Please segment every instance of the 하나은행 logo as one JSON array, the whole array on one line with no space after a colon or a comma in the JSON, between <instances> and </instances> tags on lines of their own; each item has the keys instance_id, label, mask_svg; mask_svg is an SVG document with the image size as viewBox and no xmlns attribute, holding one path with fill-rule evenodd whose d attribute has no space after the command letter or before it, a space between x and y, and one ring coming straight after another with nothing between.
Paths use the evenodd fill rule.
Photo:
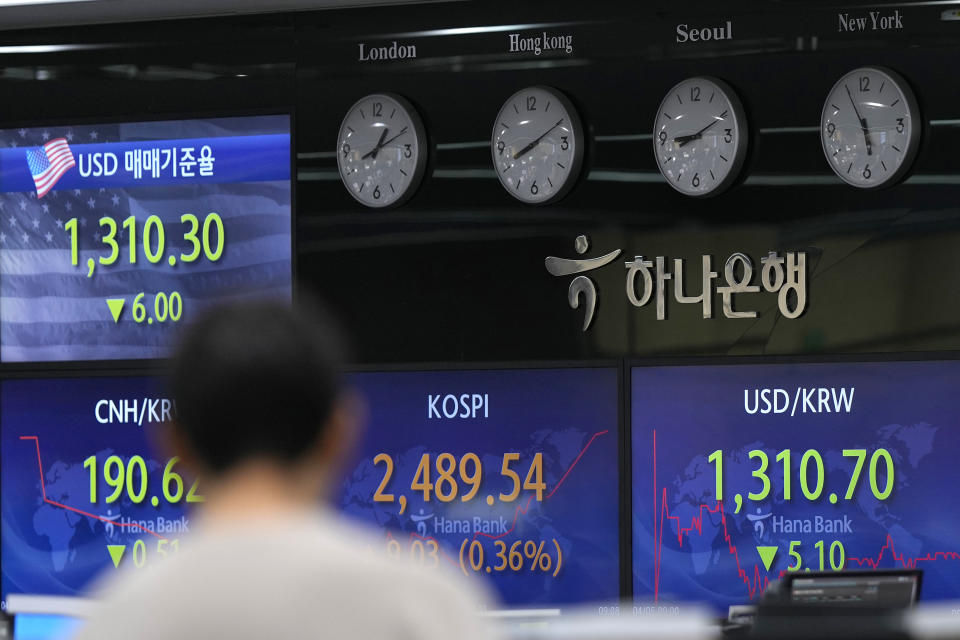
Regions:
<instances>
[{"instance_id":1,"label":"\ud558\ub098\uc740\ud589 logo","mask_svg":"<svg viewBox=\"0 0 960 640\"><path fill-rule=\"evenodd\" d=\"M695 295L687 295L685 283L685 259L673 258L673 271L669 270L670 262L664 255L649 261L640 255L625 263L626 273L625 289L628 300L635 307L643 307L655 298L657 321L666 319L669 282L673 281L673 298L680 304L701 303L703 319L714 318L713 301L715 293L720 293L723 315L727 318L756 318L760 314L755 310L735 309L734 295L740 293L758 293L762 290L777 295L777 306L784 318L793 319L800 317L807 308L807 252L786 252L784 256L772 251L760 260L759 283L754 284L754 260L745 253L735 252L724 262L723 273L725 285L715 286L719 275L712 267L713 259L711 255L701 255L701 292ZM561 277L599 269L615 260L621 253L620 248L596 258L569 259L550 256L545 259L545 268L551 275ZM598 294L595 282L585 275L579 275L571 281L568 291L568 301L571 308L579 309L581 296L586 306L582 330L587 331L593 320L597 306ZM575 248L577 253L583 255L589 250L590 242L586 235L576 237Z\"/></svg>"}]
</instances>

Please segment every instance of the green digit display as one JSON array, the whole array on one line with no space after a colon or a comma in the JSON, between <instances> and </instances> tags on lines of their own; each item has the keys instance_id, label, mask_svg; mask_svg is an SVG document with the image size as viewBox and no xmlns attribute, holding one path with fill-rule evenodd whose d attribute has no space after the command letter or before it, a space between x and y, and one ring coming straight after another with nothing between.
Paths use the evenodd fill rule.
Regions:
<instances>
[{"instance_id":1,"label":"green digit display","mask_svg":"<svg viewBox=\"0 0 960 640\"><path fill-rule=\"evenodd\" d=\"M776 456L776 461L783 463L783 499L789 501L791 498L792 493L791 488L791 452L789 449L785 449Z\"/></svg>"},{"instance_id":2,"label":"green digit display","mask_svg":"<svg viewBox=\"0 0 960 640\"><path fill-rule=\"evenodd\" d=\"M115 490L104 501L109 504L121 499L124 492L132 503L141 504L148 496L149 480L148 467L145 459L139 455L132 456L125 464L120 456L110 455L103 466L103 480ZM171 504L179 503L184 497L185 484L181 476L173 471L173 467L179 462L179 458L175 457L168 461L163 473L162 488L164 499ZM89 471L89 491L91 504L96 504L98 499L98 470L97 457L93 455L84 460L83 467ZM185 502L190 503L204 502L206 498L198 493L198 481L194 481L186 493Z\"/></svg>"},{"instance_id":3,"label":"green digit display","mask_svg":"<svg viewBox=\"0 0 960 640\"><path fill-rule=\"evenodd\" d=\"M192 503L205 502L205 496L197 493L197 491L199 480L195 480L188 492L186 498L186 503Z\"/></svg>"},{"instance_id":4,"label":"green digit display","mask_svg":"<svg viewBox=\"0 0 960 640\"><path fill-rule=\"evenodd\" d=\"M830 550L830 560L831 568L835 571L839 571L845 568L845 549L842 543L838 540L831 543ZM835 561L835 551L839 550L839 559Z\"/></svg>"},{"instance_id":5,"label":"green digit display","mask_svg":"<svg viewBox=\"0 0 960 640\"><path fill-rule=\"evenodd\" d=\"M123 221L123 228L128 232L129 248L129 260L131 264L135 264L137 257L136 234L136 220L134 216L130 216Z\"/></svg>"},{"instance_id":6,"label":"green digit display","mask_svg":"<svg viewBox=\"0 0 960 640\"><path fill-rule=\"evenodd\" d=\"M203 244L204 252L208 260L215 263L222 255L225 243L223 222L218 214L212 212L206 218L203 225ZM215 226L217 231L217 247L215 251L211 250L211 241L210 236L211 230L211 226Z\"/></svg>"},{"instance_id":7,"label":"green digit display","mask_svg":"<svg viewBox=\"0 0 960 640\"><path fill-rule=\"evenodd\" d=\"M200 241L197 236L199 229L199 220L195 215L187 213L181 216L181 223L186 223L190 224L190 229L184 235L184 239L192 243L193 247L193 251L188 254L181 254L180 260L187 263L195 261L201 255L202 246Z\"/></svg>"},{"instance_id":8,"label":"green digit display","mask_svg":"<svg viewBox=\"0 0 960 640\"><path fill-rule=\"evenodd\" d=\"M182 298L178 292L175 291L170 294L168 307L170 319L175 322L179 321L181 317L183 308Z\"/></svg>"},{"instance_id":9,"label":"green digit display","mask_svg":"<svg viewBox=\"0 0 960 640\"><path fill-rule=\"evenodd\" d=\"M128 496L132 503L138 504L142 502L146 496L148 480L146 463L141 456L135 455L127 462L126 477L126 487ZM134 468L138 469L140 473L140 486L139 491L134 491Z\"/></svg>"},{"instance_id":10,"label":"green digit display","mask_svg":"<svg viewBox=\"0 0 960 640\"><path fill-rule=\"evenodd\" d=\"M102 236L101 241L112 249L108 257L99 256L99 263L103 265L110 265L114 264L119 256L119 247L116 240L117 228L116 221L108 217L104 217L99 220L100 227L107 227L108 231L106 235Z\"/></svg>"},{"instance_id":11,"label":"green digit display","mask_svg":"<svg viewBox=\"0 0 960 640\"><path fill-rule=\"evenodd\" d=\"M887 500L892 495L895 485L895 469L893 457L889 451L883 448L875 450L870 458L867 472L872 493L877 500ZM818 500L824 493L826 485L825 463L822 455L817 449L808 449L802 455L799 468L800 487L805 498L810 501ZM750 501L762 501L770 495L769 457L762 449L749 450L749 459L758 461L757 467L751 475L762 483L758 491L746 493ZM842 457L855 459L844 500L854 499L859 481L866 465L867 449L842 449ZM783 448L774 459L782 465L782 493L784 500L792 500L792 450ZM715 494L718 501L723 500L723 451L718 449L708 456L708 462L714 464L715 476ZM830 503L836 504L839 493L830 493ZM171 295L171 316L173 299Z\"/></svg>"},{"instance_id":12,"label":"green digit display","mask_svg":"<svg viewBox=\"0 0 960 640\"><path fill-rule=\"evenodd\" d=\"M843 569L845 564L845 550L842 543L837 540L830 544L828 561L831 569L834 571L839 571ZM826 564L824 555L825 542L821 540L813 545L817 548L819 555L819 570L822 571L826 570Z\"/></svg>"},{"instance_id":13,"label":"green digit display","mask_svg":"<svg viewBox=\"0 0 960 640\"><path fill-rule=\"evenodd\" d=\"M894 485L894 467L892 458L889 452L882 448L875 451L871 459L869 472L871 489L875 497L879 500L885 500L891 495ZM886 484L884 490L880 491L878 487L877 468L880 459L884 460L886 464Z\"/></svg>"},{"instance_id":14,"label":"green digit display","mask_svg":"<svg viewBox=\"0 0 960 640\"><path fill-rule=\"evenodd\" d=\"M158 322L165 322L168 314L168 304L169 304L167 296L162 292L158 292L155 297L154 304L154 316Z\"/></svg>"},{"instance_id":15,"label":"green digit display","mask_svg":"<svg viewBox=\"0 0 960 640\"><path fill-rule=\"evenodd\" d=\"M146 563L146 545L142 539L135 541L133 548L133 560L135 568L142 568Z\"/></svg>"},{"instance_id":16,"label":"green digit display","mask_svg":"<svg viewBox=\"0 0 960 640\"><path fill-rule=\"evenodd\" d=\"M842 453L844 457L855 457L857 460L851 476L847 491L844 499L849 500L853 498L855 491L866 457L866 449L844 449Z\"/></svg>"},{"instance_id":17,"label":"green digit display","mask_svg":"<svg viewBox=\"0 0 960 640\"><path fill-rule=\"evenodd\" d=\"M155 215L151 215L146 220L143 233L144 251L146 257L149 262L155 264L159 262L163 257L165 241L165 234L163 224L159 217ZM157 240L157 247L154 253L153 246L152 238L154 229L156 230Z\"/></svg>"},{"instance_id":18,"label":"green digit display","mask_svg":"<svg viewBox=\"0 0 960 640\"><path fill-rule=\"evenodd\" d=\"M179 457L172 457L164 469L162 482L164 498L171 504L179 502L183 494L184 486L183 481L181 476L173 471L174 465L179 461ZM171 482L175 486L175 491L171 492L170 487Z\"/></svg>"},{"instance_id":19,"label":"green digit display","mask_svg":"<svg viewBox=\"0 0 960 640\"><path fill-rule=\"evenodd\" d=\"M105 482L110 486L114 488L114 492L105 498L105 502L109 504L116 501L120 496L124 489L125 466L121 458L116 455L112 455L106 459L103 469L103 474ZM111 472L112 468L116 470L116 473Z\"/></svg>"},{"instance_id":20,"label":"green digit display","mask_svg":"<svg viewBox=\"0 0 960 640\"><path fill-rule=\"evenodd\" d=\"M760 468L753 471L752 476L761 480L762 486L762 490L758 493L749 492L747 497L751 500L756 501L762 500L766 498L770 491L771 485L769 478L766 473L769 463L768 457L764 451L760 450L753 450L749 452L749 459L759 458L760 462Z\"/></svg>"},{"instance_id":21,"label":"green digit display","mask_svg":"<svg viewBox=\"0 0 960 640\"><path fill-rule=\"evenodd\" d=\"M84 468L89 469L90 477L90 500L91 504L96 504L97 500L97 491L96 460L96 456L89 456L83 463Z\"/></svg>"},{"instance_id":22,"label":"green digit display","mask_svg":"<svg viewBox=\"0 0 960 640\"><path fill-rule=\"evenodd\" d=\"M798 551L796 551L796 547L800 545L802 541L790 541L789 550L788 554L797 560L795 565L788 566L787 570L790 572L798 571L801 567L802 563L802 558Z\"/></svg>"},{"instance_id":23,"label":"green digit display","mask_svg":"<svg viewBox=\"0 0 960 640\"><path fill-rule=\"evenodd\" d=\"M716 468L715 472L716 476L716 489L715 496L717 501L721 501L723 494L723 471L722 450L717 450L708 457L708 461L715 464Z\"/></svg>"},{"instance_id":24,"label":"green digit display","mask_svg":"<svg viewBox=\"0 0 960 640\"><path fill-rule=\"evenodd\" d=\"M71 218L64 226L65 230L70 234L71 258L71 263L74 267L78 265L78 243L77 222L77 218Z\"/></svg>"},{"instance_id":25,"label":"green digit display","mask_svg":"<svg viewBox=\"0 0 960 640\"><path fill-rule=\"evenodd\" d=\"M813 449L808 449L801 458L800 469L800 481L801 489L805 497L809 500L816 500L821 495L824 485L825 476L823 460L819 453ZM815 460L817 477L815 489L810 492L807 472L808 470L808 464L811 459Z\"/></svg>"},{"instance_id":26,"label":"green digit display","mask_svg":"<svg viewBox=\"0 0 960 640\"><path fill-rule=\"evenodd\" d=\"M139 292L134 298L132 306L132 316L135 322L142 323L146 317L146 308L142 301L145 295L143 292Z\"/></svg>"}]
</instances>

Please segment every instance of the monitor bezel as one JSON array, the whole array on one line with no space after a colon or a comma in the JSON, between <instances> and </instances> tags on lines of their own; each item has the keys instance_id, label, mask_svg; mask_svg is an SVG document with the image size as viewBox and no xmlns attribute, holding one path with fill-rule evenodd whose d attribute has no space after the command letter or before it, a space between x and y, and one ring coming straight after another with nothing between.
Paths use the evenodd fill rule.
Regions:
<instances>
[{"instance_id":1,"label":"monitor bezel","mask_svg":"<svg viewBox=\"0 0 960 640\"><path fill-rule=\"evenodd\" d=\"M720 366L781 365L806 364L855 364L909 362L960 361L960 351L933 351L927 352L856 353L780 354L696 356L679 356L631 357L623 359L624 400L623 407L626 438L624 449L626 460L625 494L628 502L627 508L628 516L623 520L629 530L624 534L629 541L629 584L623 594L624 601L635 605L647 602L648 595L640 599L635 592L632 521L634 498L632 452L633 439L632 408L632 377L635 369ZM681 604L700 604L687 601ZM806 577L815 572L805 572ZM918 602L920 597L918 588Z\"/></svg>"},{"instance_id":2,"label":"monitor bezel","mask_svg":"<svg viewBox=\"0 0 960 640\"><path fill-rule=\"evenodd\" d=\"M785 598L785 603L798 606L803 604L793 602L792 593L795 581L799 579L834 578L883 577L915 577L916 588L913 596L913 600L908 606L914 606L920 601L922 590L923 574L922 570L914 568L894 569L883 569L870 570L847 570L836 572L828 571L795 572L789 573L782 578L783 593ZM834 606L827 603L818 603L813 606Z\"/></svg>"},{"instance_id":3,"label":"monitor bezel","mask_svg":"<svg viewBox=\"0 0 960 640\"><path fill-rule=\"evenodd\" d=\"M344 377L356 373L395 373L489 371L600 369L616 372L617 410L617 435L616 439L618 472L618 565L619 571L617 588L621 602L627 599L632 584L631 537L625 533L628 529L631 501L627 492L629 477L626 454L629 434L624 410L625 372L622 359L593 359L572 361L563 360L492 362L350 364L343 368ZM25 380L113 378L130 378L143 377L164 378L170 374L171 361L167 359L159 362L140 362L128 369L112 368L100 366L85 368L75 366L54 368L48 367L19 367L0 370L0 390L7 381ZM527 605L509 605L510 609L521 608ZM562 605L566 607L577 607L579 603ZM4 426L0 414L0 435ZM0 484L0 501L2 501L2 484ZM4 599L14 594L2 594Z\"/></svg>"}]
</instances>

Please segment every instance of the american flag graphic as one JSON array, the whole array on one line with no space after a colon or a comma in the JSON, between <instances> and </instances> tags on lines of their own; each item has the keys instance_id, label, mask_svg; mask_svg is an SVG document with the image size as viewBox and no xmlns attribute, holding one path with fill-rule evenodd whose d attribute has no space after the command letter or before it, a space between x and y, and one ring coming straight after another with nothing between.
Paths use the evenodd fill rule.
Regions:
<instances>
[{"instance_id":1,"label":"american flag graphic","mask_svg":"<svg viewBox=\"0 0 960 640\"><path fill-rule=\"evenodd\" d=\"M75 161L66 138L61 137L50 141L41 147L27 149L26 153L28 164L36 186L37 198L41 198L47 194L67 171L75 166Z\"/></svg>"},{"instance_id":2,"label":"american flag graphic","mask_svg":"<svg viewBox=\"0 0 960 640\"><path fill-rule=\"evenodd\" d=\"M291 189L288 181L123 188L57 189L41 200L35 191L0 193L0 361L31 361L156 358L169 356L179 326L189 323L214 303L243 296L291 298ZM268 124L276 131L288 121L264 121L259 117L173 123L108 124L54 128L0 130L0 148L38 148L57 137L64 136L72 145L161 138L237 135ZM218 211L225 227L226 244L222 257L214 263L202 258L190 264L149 263L140 252L136 265L129 260L129 234L122 221L134 215L140 235L147 216L159 216L165 228L165 256L189 253L194 245L183 237L190 226L181 222L183 213L196 213L202 224L205 212ZM153 309L153 293L178 291L183 299L183 319L177 323L135 323L129 318L133 298L139 291L149 294L143 301ZM103 216L115 220L120 255L110 267L100 265L98 259L111 253L103 238L108 229L98 222ZM73 267L67 221L77 218L79 264ZM116 324L111 316L105 298L125 298L124 317ZM93 277L87 277L89 258L98 263Z\"/></svg>"}]
</instances>

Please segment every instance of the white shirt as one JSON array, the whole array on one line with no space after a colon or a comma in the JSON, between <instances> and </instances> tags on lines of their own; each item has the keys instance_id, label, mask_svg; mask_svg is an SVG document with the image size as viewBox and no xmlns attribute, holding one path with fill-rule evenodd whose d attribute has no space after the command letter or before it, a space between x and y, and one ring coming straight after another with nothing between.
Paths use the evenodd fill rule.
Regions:
<instances>
[{"instance_id":1,"label":"white shirt","mask_svg":"<svg viewBox=\"0 0 960 640\"><path fill-rule=\"evenodd\" d=\"M327 514L282 524L245 525L241 530L200 530L181 541L179 551L160 560L154 548L149 567L126 570L104 584L101 603L76 640L244 639L417 640L496 640L496 629L477 614L491 603L482 587L444 567L430 570L392 559L370 549L384 549L384 540Z\"/></svg>"}]
</instances>

